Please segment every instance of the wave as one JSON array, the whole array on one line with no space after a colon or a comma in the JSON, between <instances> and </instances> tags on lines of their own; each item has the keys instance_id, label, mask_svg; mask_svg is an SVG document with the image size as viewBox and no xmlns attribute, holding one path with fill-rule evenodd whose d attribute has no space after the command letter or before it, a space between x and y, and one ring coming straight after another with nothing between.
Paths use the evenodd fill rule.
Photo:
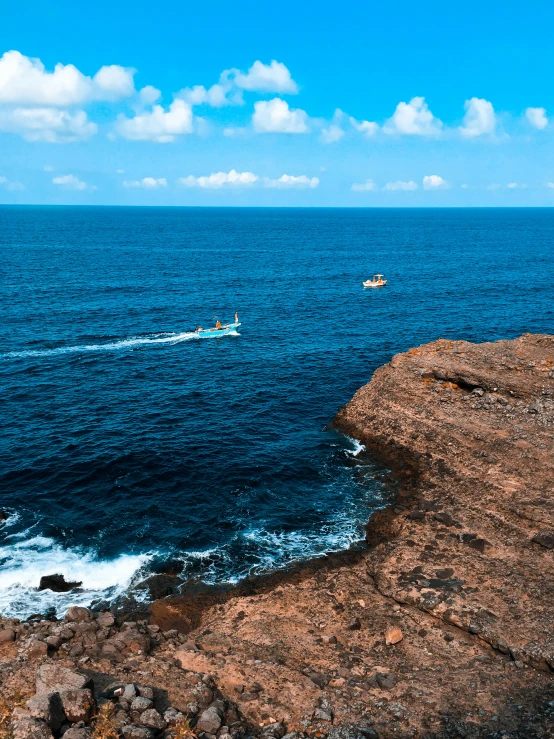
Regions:
<instances>
[{"instance_id":1,"label":"wave","mask_svg":"<svg viewBox=\"0 0 554 739\"><path fill-rule=\"evenodd\" d=\"M346 438L355 448L351 450L346 450L346 452L349 456L356 457L362 452L366 450L365 445L358 440L348 436Z\"/></svg>"},{"instance_id":2,"label":"wave","mask_svg":"<svg viewBox=\"0 0 554 739\"><path fill-rule=\"evenodd\" d=\"M1 358L21 358L51 356L67 354L75 354L93 352L127 350L142 346L153 346L163 344L171 345L199 338L195 332L171 333L167 332L127 338L112 342L81 345L66 346L48 349L26 350L4 353Z\"/></svg>"},{"instance_id":3,"label":"wave","mask_svg":"<svg viewBox=\"0 0 554 739\"><path fill-rule=\"evenodd\" d=\"M112 600L126 591L155 554L123 554L111 560L101 560L94 552L81 549L66 549L48 537L38 535L24 541L18 541L0 547L0 614L5 617L26 618L33 614L54 610L59 615L64 613L70 605L90 605L93 600ZM54 593L48 590L38 591L41 576L60 573L66 580L82 582L82 587L68 593ZM25 531L16 538L24 536Z\"/></svg>"}]
</instances>

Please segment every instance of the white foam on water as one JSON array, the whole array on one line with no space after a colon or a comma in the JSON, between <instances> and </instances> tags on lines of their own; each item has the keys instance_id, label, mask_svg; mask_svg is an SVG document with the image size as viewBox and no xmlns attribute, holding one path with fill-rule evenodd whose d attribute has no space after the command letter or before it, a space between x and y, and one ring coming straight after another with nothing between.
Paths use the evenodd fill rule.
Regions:
<instances>
[{"instance_id":1,"label":"white foam on water","mask_svg":"<svg viewBox=\"0 0 554 739\"><path fill-rule=\"evenodd\" d=\"M53 607L58 615L63 614L71 604L88 606L95 599L113 599L125 591L139 572L153 557L154 553L133 555L123 554L111 560L100 560L94 552L80 549L65 549L49 537L37 536L0 547L0 616L25 618L35 613L43 613ZM61 574L68 581L82 581L82 587L68 593L55 593L49 590L39 591L38 588L42 575Z\"/></svg>"},{"instance_id":2,"label":"white foam on water","mask_svg":"<svg viewBox=\"0 0 554 739\"><path fill-rule=\"evenodd\" d=\"M153 346L163 344L172 345L199 338L195 332L184 332L180 333L175 333L151 334L144 336L132 337L114 342L94 344L68 346L49 349L26 350L6 353L0 356L4 358L21 358L49 356L95 352L126 350L132 349L143 346Z\"/></svg>"},{"instance_id":3,"label":"white foam on water","mask_svg":"<svg viewBox=\"0 0 554 739\"><path fill-rule=\"evenodd\" d=\"M358 440L348 436L346 436L349 442L353 444L354 450L347 450L347 454L351 456L356 457L362 452L366 450L365 445Z\"/></svg>"}]
</instances>

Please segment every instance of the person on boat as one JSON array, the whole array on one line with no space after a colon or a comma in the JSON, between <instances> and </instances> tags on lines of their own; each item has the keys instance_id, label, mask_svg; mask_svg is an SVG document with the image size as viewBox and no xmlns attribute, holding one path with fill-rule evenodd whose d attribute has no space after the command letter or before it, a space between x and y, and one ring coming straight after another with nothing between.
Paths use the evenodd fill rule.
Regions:
<instances>
[{"instance_id":1,"label":"person on boat","mask_svg":"<svg viewBox=\"0 0 554 739\"><path fill-rule=\"evenodd\" d=\"M240 322L239 321L238 314L238 312L235 312L234 316L235 322L236 323Z\"/></svg>"},{"instance_id":2,"label":"person on boat","mask_svg":"<svg viewBox=\"0 0 554 739\"><path fill-rule=\"evenodd\" d=\"M217 329L221 329L222 327L222 325L219 319L216 320L215 328Z\"/></svg>"}]
</instances>

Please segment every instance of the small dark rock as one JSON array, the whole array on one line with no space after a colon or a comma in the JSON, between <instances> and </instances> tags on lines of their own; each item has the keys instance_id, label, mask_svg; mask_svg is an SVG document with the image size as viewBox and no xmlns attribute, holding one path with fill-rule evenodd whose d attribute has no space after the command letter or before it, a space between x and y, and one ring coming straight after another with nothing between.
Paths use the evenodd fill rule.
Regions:
<instances>
[{"instance_id":1,"label":"small dark rock","mask_svg":"<svg viewBox=\"0 0 554 739\"><path fill-rule=\"evenodd\" d=\"M535 542L548 549L554 549L554 532L547 531L539 532L532 537L531 541Z\"/></svg>"},{"instance_id":2,"label":"small dark rock","mask_svg":"<svg viewBox=\"0 0 554 739\"><path fill-rule=\"evenodd\" d=\"M350 630L360 630L361 628L361 624L360 619L356 617L349 624L347 628Z\"/></svg>"},{"instance_id":3,"label":"small dark rock","mask_svg":"<svg viewBox=\"0 0 554 739\"><path fill-rule=\"evenodd\" d=\"M54 592L68 592L73 589L82 585L82 581L66 582L64 576L59 574L53 574L40 577L39 590L46 590L48 589Z\"/></svg>"},{"instance_id":4,"label":"small dark rock","mask_svg":"<svg viewBox=\"0 0 554 739\"><path fill-rule=\"evenodd\" d=\"M454 526L457 522L452 518L450 514L444 512L442 513L435 513L433 517L437 521L444 524L446 526Z\"/></svg>"}]
</instances>

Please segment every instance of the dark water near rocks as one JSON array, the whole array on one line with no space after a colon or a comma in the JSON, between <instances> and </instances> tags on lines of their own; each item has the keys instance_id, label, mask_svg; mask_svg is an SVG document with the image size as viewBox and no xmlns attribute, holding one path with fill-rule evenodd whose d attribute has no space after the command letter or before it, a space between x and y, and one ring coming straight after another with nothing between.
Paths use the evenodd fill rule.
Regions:
<instances>
[{"instance_id":1,"label":"dark water near rocks","mask_svg":"<svg viewBox=\"0 0 554 739\"><path fill-rule=\"evenodd\" d=\"M228 582L322 552L345 548L357 541L372 509L381 503L381 487L375 471L354 442L323 429L339 408L393 353L441 337L479 341L514 337L524 332L552 332L554 312L554 210L217 209L1 207L0 212L0 505L11 517L0 528L0 613L19 615L115 595L172 559L186 576L195 575L208 582ZM240 335L203 340L191 334L196 325L210 325L213 314L227 320L240 310ZM84 583L81 594L61 595L36 590L41 575L56 572ZM390 281L383 290L363 290L361 282L375 271L384 272Z\"/></svg>"}]
</instances>

